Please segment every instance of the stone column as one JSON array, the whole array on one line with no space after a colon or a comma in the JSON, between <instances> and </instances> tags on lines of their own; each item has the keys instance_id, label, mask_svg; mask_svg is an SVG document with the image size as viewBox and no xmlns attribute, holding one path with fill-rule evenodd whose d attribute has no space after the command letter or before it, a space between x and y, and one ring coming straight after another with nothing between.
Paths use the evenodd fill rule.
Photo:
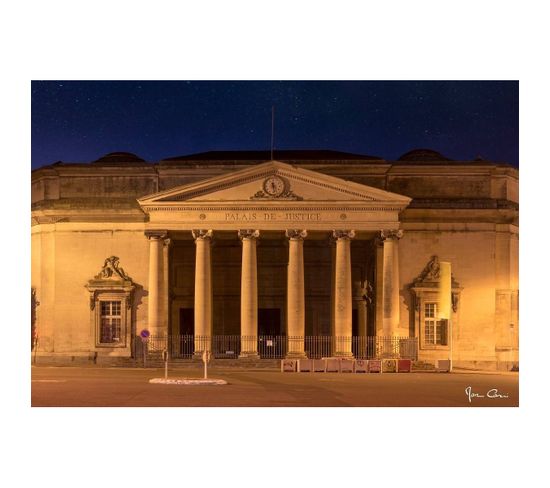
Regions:
<instances>
[{"instance_id":1,"label":"stone column","mask_svg":"<svg viewBox=\"0 0 550 488\"><path fill-rule=\"evenodd\" d=\"M257 268L256 245L259 234L259 230L238 230L238 235L242 243L242 261L241 284L241 352L239 358L259 358L257 350L258 328Z\"/></svg>"},{"instance_id":2,"label":"stone column","mask_svg":"<svg viewBox=\"0 0 550 488\"><path fill-rule=\"evenodd\" d=\"M375 336L384 336L383 321L383 242L379 236L374 240L375 252L375 282L374 284L375 296L374 300L375 304L375 315L374 319L375 325Z\"/></svg>"},{"instance_id":3,"label":"stone column","mask_svg":"<svg viewBox=\"0 0 550 488\"><path fill-rule=\"evenodd\" d=\"M336 241L334 301L335 305L335 328L334 333L336 338L334 356L341 357L352 357L351 341L352 333L352 285L351 262L351 250L350 241L355 235L354 230L337 230L333 232L333 236Z\"/></svg>"},{"instance_id":4,"label":"stone column","mask_svg":"<svg viewBox=\"0 0 550 488\"><path fill-rule=\"evenodd\" d=\"M357 306L358 316L358 336L364 337L367 336L367 303L365 299L362 298L356 301Z\"/></svg>"},{"instance_id":5,"label":"stone column","mask_svg":"<svg viewBox=\"0 0 550 488\"><path fill-rule=\"evenodd\" d=\"M400 323L399 282L398 241L403 235L403 230L381 231L380 235L383 242L383 269L382 273L383 285L383 326L384 336L389 337L399 336L398 331Z\"/></svg>"},{"instance_id":6,"label":"stone column","mask_svg":"<svg viewBox=\"0 0 550 488\"><path fill-rule=\"evenodd\" d=\"M304 274L303 241L307 234L306 230L294 230L286 230L286 235L289 239L289 259L287 271L287 321L288 345L287 358L306 358L304 350L305 322L305 307Z\"/></svg>"},{"instance_id":7,"label":"stone column","mask_svg":"<svg viewBox=\"0 0 550 488\"><path fill-rule=\"evenodd\" d=\"M195 337L195 357L200 356L204 350L211 350L212 320L212 295L211 272L211 248L212 230L193 230L192 234L195 241L196 249L195 280L194 315Z\"/></svg>"},{"instance_id":8,"label":"stone column","mask_svg":"<svg viewBox=\"0 0 550 488\"><path fill-rule=\"evenodd\" d=\"M163 241L164 246L163 247L163 295L162 325L167 334L171 336L171 331L169 330L170 298L169 268L169 252L172 241L168 238Z\"/></svg>"},{"instance_id":9,"label":"stone column","mask_svg":"<svg viewBox=\"0 0 550 488\"><path fill-rule=\"evenodd\" d=\"M152 336L164 336L165 332L161 325L159 316L160 300L160 275L159 270L160 250L161 240L166 236L166 232L150 231L145 233L149 241L149 265L148 288L148 329Z\"/></svg>"},{"instance_id":10,"label":"stone column","mask_svg":"<svg viewBox=\"0 0 550 488\"><path fill-rule=\"evenodd\" d=\"M331 257L331 273L330 278L331 282L330 301L330 334L332 338L332 342L333 351L335 346L334 342L335 332L335 284L336 254L336 242L331 233L329 240L330 251Z\"/></svg>"}]
</instances>

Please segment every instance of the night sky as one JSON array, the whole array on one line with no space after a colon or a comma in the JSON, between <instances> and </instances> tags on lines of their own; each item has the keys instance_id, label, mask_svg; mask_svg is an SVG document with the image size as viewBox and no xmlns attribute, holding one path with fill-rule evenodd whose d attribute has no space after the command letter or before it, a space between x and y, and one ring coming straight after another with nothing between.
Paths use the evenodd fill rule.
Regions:
<instances>
[{"instance_id":1,"label":"night sky","mask_svg":"<svg viewBox=\"0 0 550 488\"><path fill-rule=\"evenodd\" d=\"M519 165L518 132L518 82L448 82L276 81L33 81L32 87L32 169L61 160L65 162L90 162L109 152L121 151L132 152L148 161L214 150L269 150L271 134L271 107L275 105L275 149L328 149L393 159L414 148L430 148L454 160L470 160L476 157Z\"/></svg>"}]
</instances>

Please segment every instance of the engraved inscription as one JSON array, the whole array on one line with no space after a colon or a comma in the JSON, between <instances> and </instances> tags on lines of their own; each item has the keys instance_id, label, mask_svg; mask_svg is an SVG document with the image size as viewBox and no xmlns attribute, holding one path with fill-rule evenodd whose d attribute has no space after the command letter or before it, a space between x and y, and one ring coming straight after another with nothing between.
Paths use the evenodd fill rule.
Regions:
<instances>
[{"instance_id":1,"label":"engraved inscription","mask_svg":"<svg viewBox=\"0 0 550 488\"><path fill-rule=\"evenodd\" d=\"M239 212L226 212L224 215L226 221L233 222L273 221L294 221L298 222L315 221L321 221L321 214L316 212Z\"/></svg>"}]
</instances>

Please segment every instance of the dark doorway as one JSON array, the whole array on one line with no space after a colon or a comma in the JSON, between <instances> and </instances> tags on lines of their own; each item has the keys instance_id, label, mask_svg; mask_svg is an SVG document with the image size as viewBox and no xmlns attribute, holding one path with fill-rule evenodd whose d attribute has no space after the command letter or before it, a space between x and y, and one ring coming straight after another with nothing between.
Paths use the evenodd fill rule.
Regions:
<instances>
[{"instance_id":1,"label":"dark doorway","mask_svg":"<svg viewBox=\"0 0 550 488\"><path fill-rule=\"evenodd\" d=\"M357 309L353 309L352 312L352 336L357 336L359 335L358 328L358 311Z\"/></svg>"},{"instance_id":2,"label":"dark doorway","mask_svg":"<svg viewBox=\"0 0 550 488\"><path fill-rule=\"evenodd\" d=\"M260 336L264 335L275 336L284 335L284 331L282 327L281 318L281 309L269 309L258 309L258 333Z\"/></svg>"},{"instance_id":3,"label":"dark doorway","mask_svg":"<svg viewBox=\"0 0 550 488\"><path fill-rule=\"evenodd\" d=\"M194 308L180 308L179 313L179 352L182 357L191 357L194 352Z\"/></svg>"},{"instance_id":4,"label":"dark doorway","mask_svg":"<svg viewBox=\"0 0 550 488\"><path fill-rule=\"evenodd\" d=\"M352 313L352 335L355 339L352 339L352 352L355 357L363 357L359 354L360 352L360 345L356 338L359 334L358 333L358 310L353 308Z\"/></svg>"},{"instance_id":5,"label":"dark doorway","mask_svg":"<svg viewBox=\"0 0 550 488\"><path fill-rule=\"evenodd\" d=\"M281 321L281 309L258 309L258 351L261 358L280 358L284 357L286 350L286 341L284 337L285 333Z\"/></svg>"}]
</instances>

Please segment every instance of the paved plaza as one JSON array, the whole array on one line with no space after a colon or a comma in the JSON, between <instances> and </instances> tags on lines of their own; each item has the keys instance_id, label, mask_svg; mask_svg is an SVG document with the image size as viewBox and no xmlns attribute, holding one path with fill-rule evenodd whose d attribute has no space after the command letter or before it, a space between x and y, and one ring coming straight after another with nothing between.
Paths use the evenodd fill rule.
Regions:
<instances>
[{"instance_id":1,"label":"paved plaza","mask_svg":"<svg viewBox=\"0 0 550 488\"><path fill-rule=\"evenodd\" d=\"M333 373L283 373L273 370L254 370L209 368L209 378L223 379L229 384L221 386L199 385L195 386L151 384L150 379L164 377L164 369L69 367L32 366L32 406L85 406L90 407L177 406L214 406L219 407L242 406L338 407L353 406L445 406L476 407L483 406L498 407L519 405L519 373L495 373L456 371L450 374L430 372L369 374ZM180 369L169 371L169 378L201 378L201 369Z\"/></svg>"}]
</instances>

